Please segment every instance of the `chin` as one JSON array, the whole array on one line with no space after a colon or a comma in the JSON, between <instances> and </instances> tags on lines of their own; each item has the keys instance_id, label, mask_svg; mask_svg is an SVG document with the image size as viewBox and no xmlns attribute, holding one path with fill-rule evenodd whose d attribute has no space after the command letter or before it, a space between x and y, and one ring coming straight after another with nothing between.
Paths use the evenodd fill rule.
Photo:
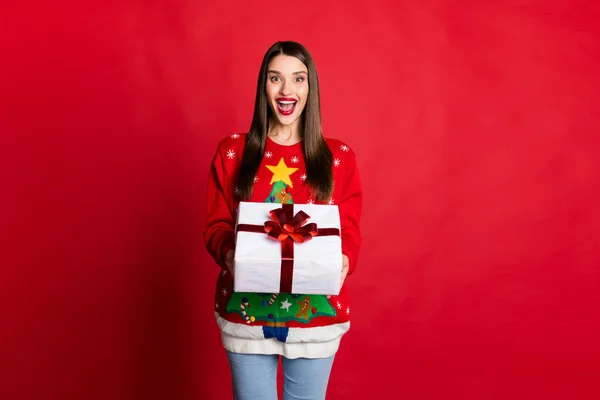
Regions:
<instances>
[{"instance_id":1,"label":"chin","mask_svg":"<svg viewBox=\"0 0 600 400\"><path fill-rule=\"evenodd\" d=\"M276 118L279 124L283 126L290 126L297 122L299 118L300 117L294 118L281 118L281 116L277 115L277 118Z\"/></svg>"},{"instance_id":2,"label":"chin","mask_svg":"<svg viewBox=\"0 0 600 400\"><path fill-rule=\"evenodd\" d=\"M295 124L299 122L300 121L304 110L303 109L301 110L297 110L292 114L288 116L283 115L276 111L273 112L273 115L278 123L283 126L290 126Z\"/></svg>"}]
</instances>

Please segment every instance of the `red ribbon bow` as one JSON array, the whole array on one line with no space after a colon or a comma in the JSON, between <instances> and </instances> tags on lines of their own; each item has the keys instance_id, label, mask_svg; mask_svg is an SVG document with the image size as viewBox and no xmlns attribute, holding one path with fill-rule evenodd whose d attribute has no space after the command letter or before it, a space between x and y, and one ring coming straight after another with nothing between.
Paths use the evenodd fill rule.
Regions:
<instances>
[{"instance_id":1,"label":"red ribbon bow","mask_svg":"<svg viewBox=\"0 0 600 400\"><path fill-rule=\"evenodd\" d=\"M303 243L308 240L312 239L312 237L318 235L317 223L306 224L311 217L303 211L299 211L290 222L287 221L288 217L283 208L273 210L269 211L272 221L266 221L264 225L264 229L268 236L281 242L285 241L288 237L297 243Z\"/></svg>"}]
</instances>

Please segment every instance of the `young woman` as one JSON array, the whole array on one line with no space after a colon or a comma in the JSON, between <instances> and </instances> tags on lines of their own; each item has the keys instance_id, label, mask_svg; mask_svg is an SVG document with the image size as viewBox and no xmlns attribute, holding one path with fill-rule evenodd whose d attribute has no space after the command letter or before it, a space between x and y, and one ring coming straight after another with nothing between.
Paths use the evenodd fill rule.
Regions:
<instances>
[{"instance_id":1,"label":"young woman","mask_svg":"<svg viewBox=\"0 0 600 400\"><path fill-rule=\"evenodd\" d=\"M354 153L349 146L338 140L324 138L322 134L318 77L313 58L303 46L294 42L277 42L266 52L260 69L252 124L247 134L233 134L220 142L213 161L208 185L207 222L204 234L207 249L222 270L218 278L214 309L231 368L235 400L277 400L276 377L279 357L282 357L284 376L284 399L324 399L332 365L342 337L349 330L351 307L343 281L355 270L361 241L359 226L362 206L362 189ZM343 261L342 288L338 296L310 295L290 295L274 293L233 293L233 276L234 234L237 206L240 201L307 204L336 204L340 211Z\"/></svg>"}]
</instances>

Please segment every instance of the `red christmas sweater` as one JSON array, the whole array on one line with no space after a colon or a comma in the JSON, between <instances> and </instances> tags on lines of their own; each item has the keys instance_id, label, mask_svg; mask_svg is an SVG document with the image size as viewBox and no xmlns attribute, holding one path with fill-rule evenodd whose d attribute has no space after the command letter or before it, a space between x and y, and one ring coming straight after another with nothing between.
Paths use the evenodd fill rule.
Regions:
<instances>
[{"instance_id":1,"label":"red christmas sweater","mask_svg":"<svg viewBox=\"0 0 600 400\"><path fill-rule=\"evenodd\" d=\"M245 144L246 134L235 134L220 141L212 165L208 183L206 228L204 232L206 248L221 268L217 283L214 310L222 335L223 344L227 350L239 353L270 354L280 354L290 358L305 357L310 358L329 357L337 351L342 336L349 329L351 308L346 284L337 296L284 294L274 293L239 293L233 291L233 280L225 266L224 259L228 251L234 248L235 239L234 234L237 209L240 200L237 195L236 181ZM279 145L268 137L265 152L256 175L253 194L249 201L259 202L303 204L320 204L310 193L306 178L306 171L301 143L289 146ZM342 251L349 259L349 276L355 271L361 242L360 221L362 210L362 188L354 152L343 142L331 138L325 140L333 155L333 166L334 189L332 197L325 204L335 204L339 208L341 227Z\"/></svg>"}]
</instances>

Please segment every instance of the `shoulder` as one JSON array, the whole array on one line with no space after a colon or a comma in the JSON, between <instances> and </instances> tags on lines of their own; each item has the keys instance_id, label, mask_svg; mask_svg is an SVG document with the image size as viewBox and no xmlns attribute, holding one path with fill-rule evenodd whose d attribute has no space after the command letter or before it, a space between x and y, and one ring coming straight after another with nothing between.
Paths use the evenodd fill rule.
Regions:
<instances>
[{"instance_id":1,"label":"shoulder","mask_svg":"<svg viewBox=\"0 0 600 400\"><path fill-rule=\"evenodd\" d=\"M240 157L245 146L246 138L246 133L235 133L222 138L221 138L219 142L217 147L217 151L223 156L230 157L240 155Z\"/></svg>"},{"instance_id":2,"label":"shoulder","mask_svg":"<svg viewBox=\"0 0 600 400\"><path fill-rule=\"evenodd\" d=\"M329 148L332 153L334 159L343 160L355 160L355 153L349 144L341 140L332 138L324 138Z\"/></svg>"}]
</instances>

